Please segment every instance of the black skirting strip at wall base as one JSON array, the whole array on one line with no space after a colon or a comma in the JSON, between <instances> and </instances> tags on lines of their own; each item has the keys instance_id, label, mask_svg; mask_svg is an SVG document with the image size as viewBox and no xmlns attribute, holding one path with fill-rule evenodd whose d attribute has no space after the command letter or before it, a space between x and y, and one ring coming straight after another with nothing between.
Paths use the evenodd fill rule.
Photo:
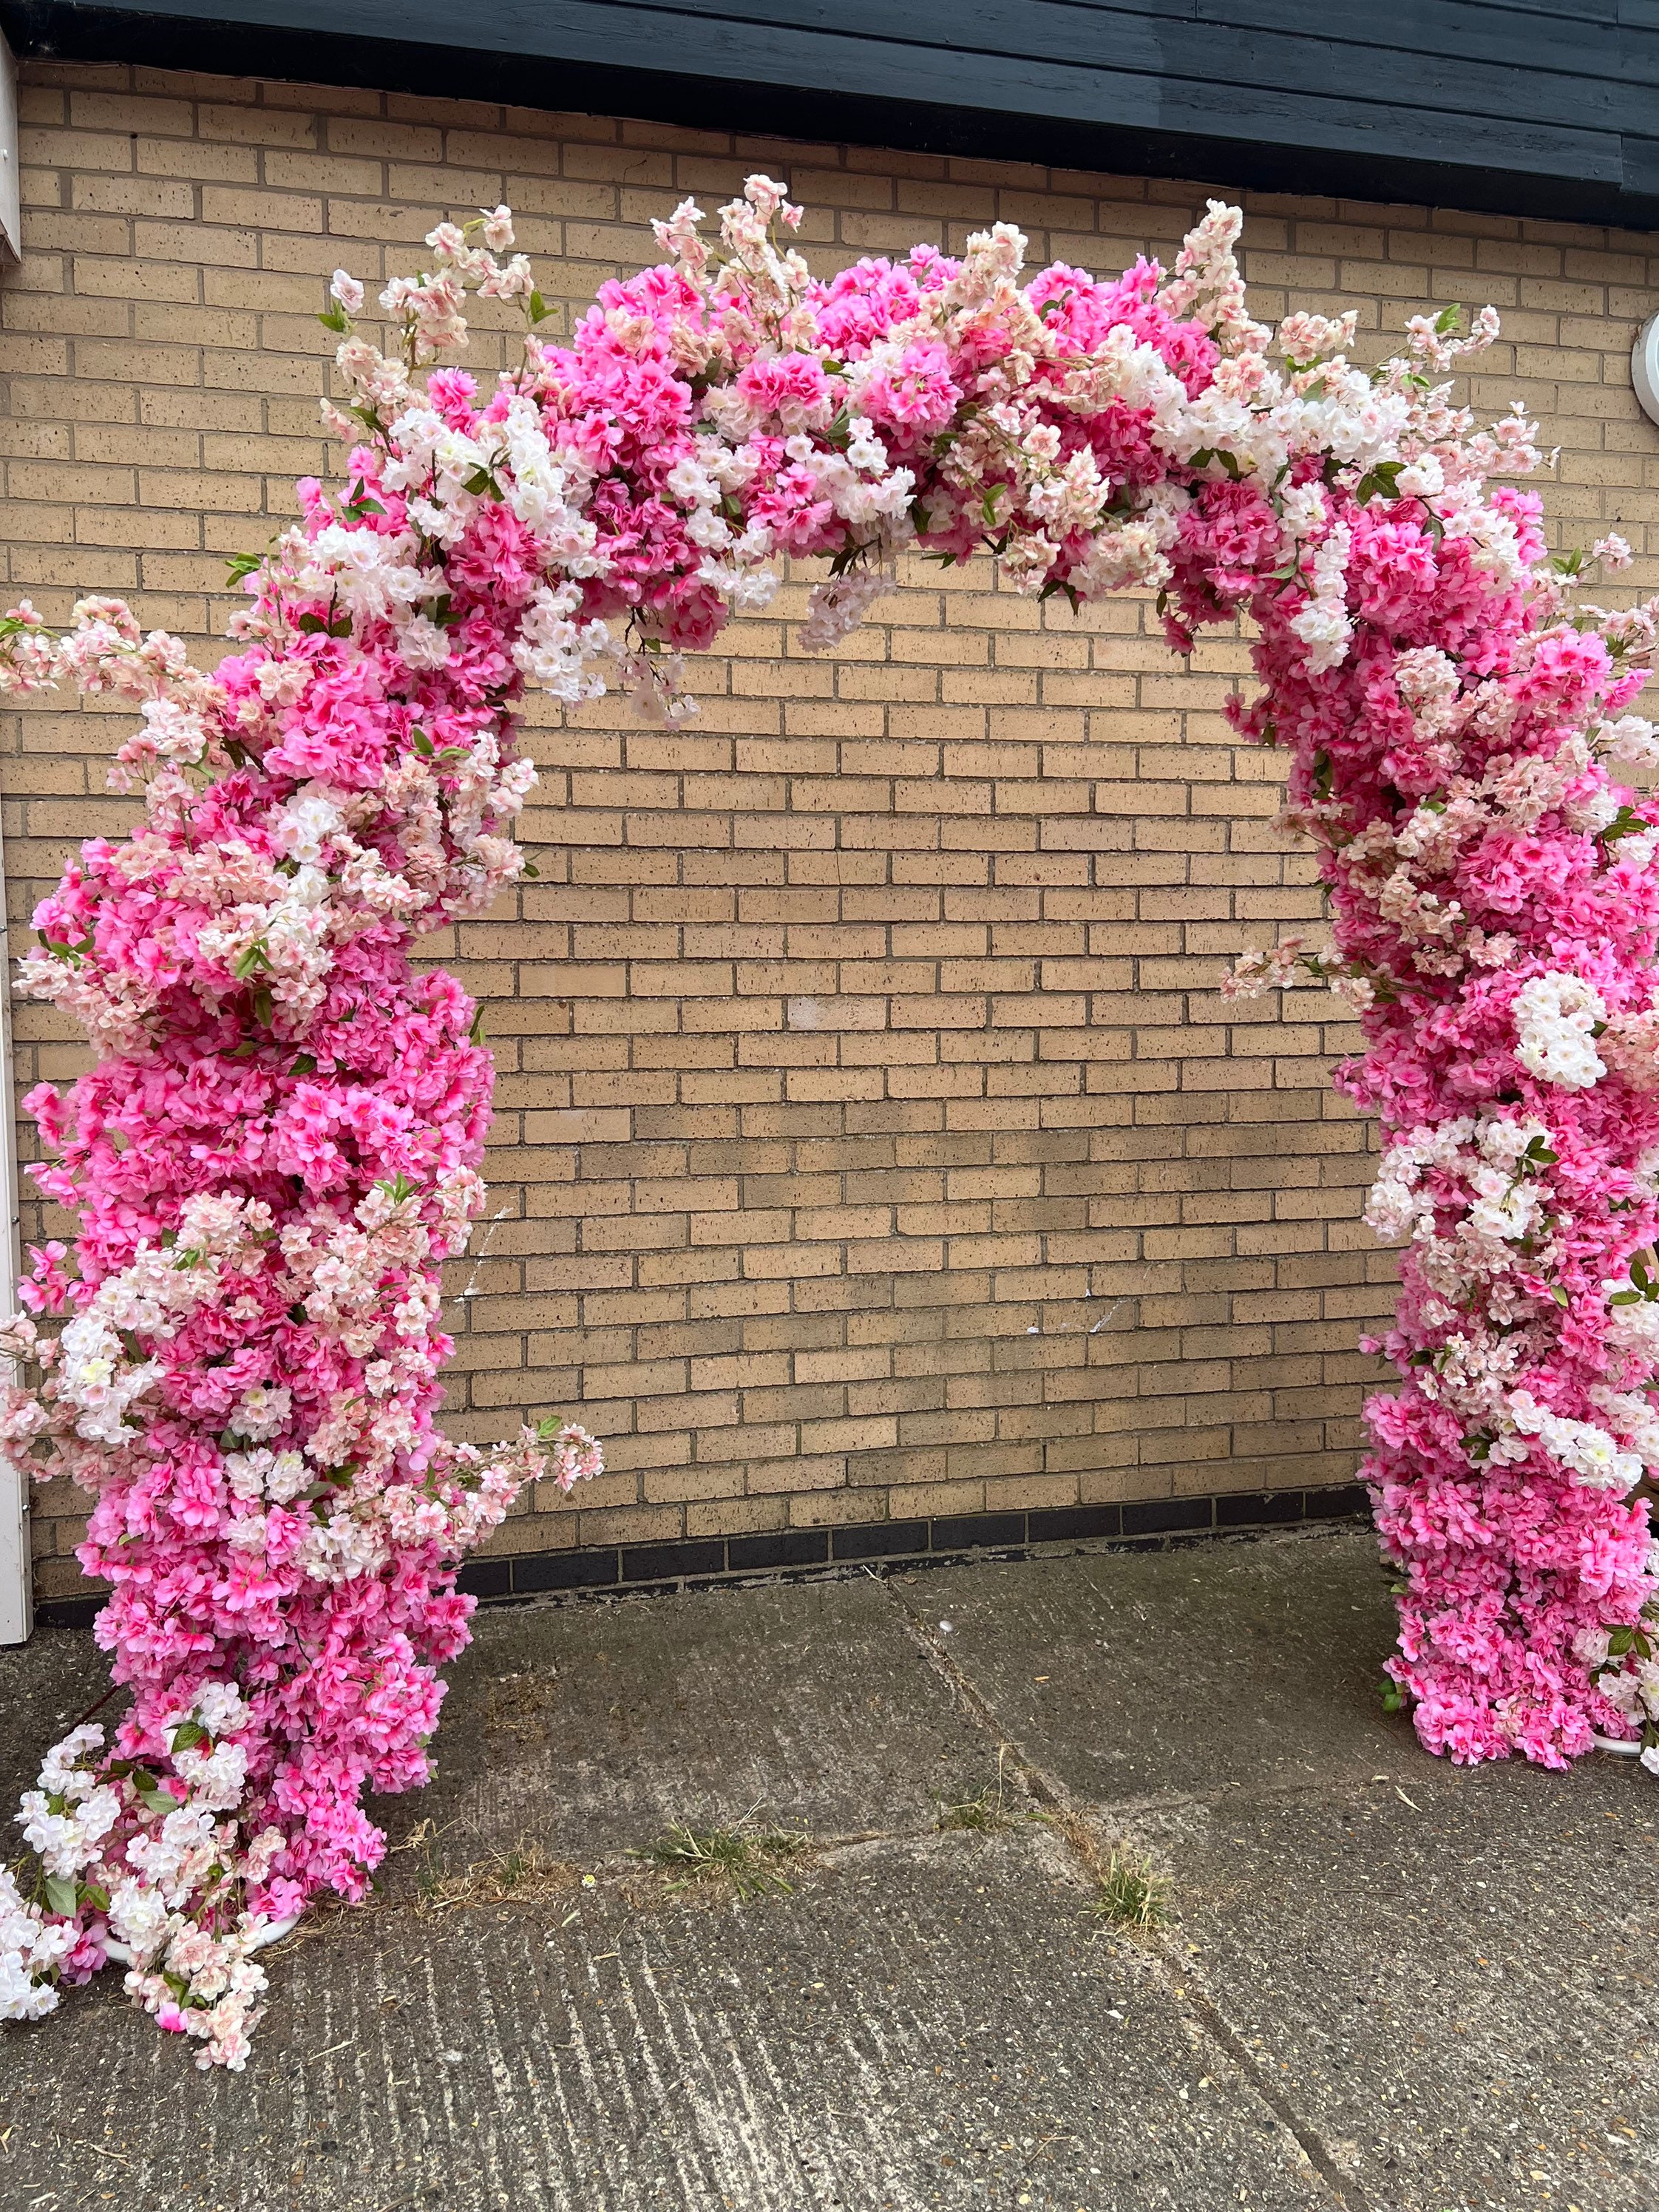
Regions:
<instances>
[{"instance_id":1,"label":"black skirting strip at wall base","mask_svg":"<svg viewBox=\"0 0 1659 2212\"><path fill-rule=\"evenodd\" d=\"M471 1561L460 1570L459 1586L484 1603L520 1601L545 1595L645 1595L765 1577L787 1580L832 1574L856 1566L882 1572L958 1562L977 1556L1007 1559L1079 1544L1139 1548L1202 1537L1362 1517L1370 1510L1366 1489L1358 1483L1332 1487L1217 1495L785 1530L729 1537L532 1553ZM40 1601L35 1617L42 1626L89 1626L104 1600L99 1595Z\"/></svg>"},{"instance_id":2,"label":"black skirting strip at wall base","mask_svg":"<svg viewBox=\"0 0 1659 2212\"><path fill-rule=\"evenodd\" d=\"M960 1562L974 1556L1013 1559L1079 1544L1133 1547L1367 1516L1370 1504L1364 1487L1358 1483L1327 1488L1244 1493L842 1525L830 1528L799 1528L720 1538L521 1554L471 1561L462 1569L459 1586L488 1603L551 1595L617 1595L651 1593L760 1577L795 1580L858 1567L881 1571Z\"/></svg>"}]
</instances>

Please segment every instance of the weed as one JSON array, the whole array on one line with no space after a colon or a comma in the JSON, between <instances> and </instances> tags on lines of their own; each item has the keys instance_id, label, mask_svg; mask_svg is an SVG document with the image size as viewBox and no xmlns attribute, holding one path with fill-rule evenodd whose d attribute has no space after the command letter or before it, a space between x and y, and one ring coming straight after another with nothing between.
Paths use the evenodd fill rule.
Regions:
<instances>
[{"instance_id":1,"label":"weed","mask_svg":"<svg viewBox=\"0 0 1659 2212\"><path fill-rule=\"evenodd\" d=\"M446 1870L435 1850L428 1845L416 1874L417 1911L441 1911L458 1907L541 1899L575 1887L578 1874L568 1863L554 1858L532 1840L523 1839L507 1850L490 1852L484 1859L453 1871Z\"/></svg>"},{"instance_id":2,"label":"weed","mask_svg":"<svg viewBox=\"0 0 1659 2212\"><path fill-rule=\"evenodd\" d=\"M939 1832L968 1831L985 1832L999 1830L1011 1824L1000 1790L987 1786L978 1792L951 1802L941 1802L936 1826Z\"/></svg>"},{"instance_id":3,"label":"weed","mask_svg":"<svg viewBox=\"0 0 1659 2212\"><path fill-rule=\"evenodd\" d=\"M989 1784L956 1801L939 1801L939 1812L935 1826L939 1832L966 1831L994 1832L1012 1825L1017 1815L1010 1811L1006 1801L1004 1771L1006 1747L999 1750L997 1778L994 1785Z\"/></svg>"},{"instance_id":4,"label":"weed","mask_svg":"<svg viewBox=\"0 0 1659 2212\"><path fill-rule=\"evenodd\" d=\"M767 1893L791 1894L793 1886L781 1871L781 1864L797 1857L808 1847L805 1836L792 1831L749 1829L740 1822L736 1827L695 1829L684 1821L674 1821L652 1843L629 1854L675 1877L667 1886L672 1893L709 1881L727 1881L740 1900L749 1900Z\"/></svg>"},{"instance_id":5,"label":"weed","mask_svg":"<svg viewBox=\"0 0 1659 2212\"><path fill-rule=\"evenodd\" d=\"M1097 1876L1097 1892L1091 1908L1097 1916L1127 1930L1150 1930L1163 1926L1169 1917L1169 1881L1144 1855L1113 1850L1106 1872Z\"/></svg>"}]
</instances>

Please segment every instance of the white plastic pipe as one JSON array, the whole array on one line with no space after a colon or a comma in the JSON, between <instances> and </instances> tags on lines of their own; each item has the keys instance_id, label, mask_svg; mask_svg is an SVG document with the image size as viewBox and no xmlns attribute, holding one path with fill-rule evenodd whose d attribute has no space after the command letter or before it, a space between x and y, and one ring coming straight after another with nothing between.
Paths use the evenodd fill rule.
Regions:
<instances>
[{"instance_id":1,"label":"white plastic pipe","mask_svg":"<svg viewBox=\"0 0 1659 2212\"><path fill-rule=\"evenodd\" d=\"M5 890L3 853L0 850L0 1315L15 1311L18 1263L18 1187L13 1104L13 1061L9 1016L9 950L4 930ZM28 1523L29 1481L27 1474L0 1457L0 1645L21 1643L28 1638L33 1626ZM15 70L10 50L0 36L0 259L16 258L20 250ZM10 1380L9 1368L0 1362L0 1381Z\"/></svg>"},{"instance_id":2,"label":"white plastic pipe","mask_svg":"<svg viewBox=\"0 0 1659 2212\"><path fill-rule=\"evenodd\" d=\"M19 1187L14 1112L14 1070L9 999L10 947L4 922L6 892L3 847L0 844L0 1316L15 1311L19 1261ZM29 1476L0 1455L0 1646L27 1641L33 1626L29 1530ZM0 1362L0 1382L10 1381L12 1371L8 1363Z\"/></svg>"}]
</instances>

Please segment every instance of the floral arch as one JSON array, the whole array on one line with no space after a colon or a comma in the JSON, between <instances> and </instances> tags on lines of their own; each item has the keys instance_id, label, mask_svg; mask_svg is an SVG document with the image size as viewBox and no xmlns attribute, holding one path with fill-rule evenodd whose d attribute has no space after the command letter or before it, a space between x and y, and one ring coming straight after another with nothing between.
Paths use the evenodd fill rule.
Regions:
<instances>
[{"instance_id":1,"label":"floral arch","mask_svg":"<svg viewBox=\"0 0 1659 2212\"><path fill-rule=\"evenodd\" d=\"M457 1564L538 1470L568 1486L600 1464L592 1437L551 1422L484 1455L441 1433L439 1271L477 1215L492 1073L471 1005L451 978L410 969L417 935L484 907L526 869L511 823L535 776L513 738L527 686L572 704L620 684L651 717L687 715L681 659L773 594L780 555L829 556L802 642L831 647L886 589L902 548L953 563L988 549L1036 597L1155 588L1170 647L1247 615L1261 690L1234 725L1290 756L1288 820L1318 842L1334 939L1245 956L1229 990L1328 984L1359 1014L1365 1048L1336 1080L1382 1124L1386 1148L1367 1217L1407 1246L1388 1352L1402 1381L1370 1404L1369 1481L1401 1616L1389 1687L1431 1751L1564 1765L1601 1734L1659 1750L1647 1473L1659 1465L1650 1387L1659 1358L1659 812L1611 773L1659 761L1655 726L1632 712L1659 617L1568 604L1586 556L1547 557L1536 496L1503 483L1540 459L1520 410L1488 432L1450 404L1447 373L1496 334L1495 316L1413 320L1406 354L1368 372L1349 361L1353 318L1252 321L1232 252L1241 218L1215 203L1168 273L1144 260L1111 283L1059 264L1023 283L1023 238L1000 224L955 260L928 246L816 283L788 240L800 212L755 177L708 247L690 202L656 228L665 264L604 288L568 345L554 345L506 209L431 234L432 267L380 295L401 349L388 358L355 331L363 287L339 271L328 312L345 403L325 410L350 448L343 493L301 483L300 522L245 563L234 652L210 678L113 600L82 600L61 634L22 605L0 622L0 678L15 692L66 681L137 708L112 780L144 799L131 836L87 843L40 908L21 987L82 1023L98 1063L63 1095L43 1085L27 1100L52 1159L37 1180L81 1219L76 1249L45 1248L0 1344L34 1379L5 1395L0 1435L20 1465L76 1477L95 1498L81 1562L113 1586L96 1631L133 1702L111 1736L90 1722L52 1749L21 1815L33 1872L0 1875L0 2018L36 2017L112 1958L159 2025L198 2038L200 2063L241 2066L266 1979L255 1954L321 1890L361 1898L385 1847L360 1799L422 1782L447 1660L467 1641ZM523 306L526 354L487 398L455 368L467 289Z\"/></svg>"}]
</instances>

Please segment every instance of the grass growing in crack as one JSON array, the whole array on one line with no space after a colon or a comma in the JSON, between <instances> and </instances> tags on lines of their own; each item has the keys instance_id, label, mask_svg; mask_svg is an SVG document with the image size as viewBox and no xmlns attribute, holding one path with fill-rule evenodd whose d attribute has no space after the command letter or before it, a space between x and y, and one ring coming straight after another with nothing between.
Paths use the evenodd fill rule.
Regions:
<instances>
[{"instance_id":1,"label":"grass growing in crack","mask_svg":"<svg viewBox=\"0 0 1659 2212\"><path fill-rule=\"evenodd\" d=\"M1090 1908L1100 1918L1127 1930L1152 1930L1166 1924L1170 1909L1169 1881L1142 1854L1113 1850L1106 1870L1097 1877L1097 1893Z\"/></svg>"},{"instance_id":2,"label":"grass growing in crack","mask_svg":"<svg viewBox=\"0 0 1659 2212\"><path fill-rule=\"evenodd\" d=\"M494 1851L473 1864L450 1871L444 1869L434 1850L428 1848L416 1875L417 1909L422 1911L441 1911L462 1906L538 1900L566 1892L578 1885L578 1871L567 1863L552 1857L534 1842L523 1839L507 1850Z\"/></svg>"},{"instance_id":3,"label":"grass growing in crack","mask_svg":"<svg viewBox=\"0 0 1659 2212\"><path fill-rule=\"evenodd\" d=\"M936 1830L945 1832L957 1831L994 1832L1011 1826L1018 1815L1010 1810L1006 1801L1004 1769L1006 1753L1006 1746L1000 1747L996 1782L954 1801L940 1801Z\"/></svg>"},{"instance_id":4,"label":"grass growing in crack","mask_svg":"<svg viewBox=\"0 0 1659 2212\"><path fill-rule=\"evenodd\" d=\"M1011 1825L1011 1816L1006 1811L1001 1788L987 1786L979 1791L951 1802L941 1802L935 1827L941 1832L970 1831L987 1832L1000 1830Z\"/></svg>"},{"instance_id":5,"label":"grass growing in crack","mask_svg":"<svg viewBox=\"0 0 1659 2212\"><path fill-rule=\"evenodd\" d=\"M696 1828L677 1820L648 1844L629 1853L674 1878L667 1885L672 1894L710 1881L728 1883L739 1899L746 1901L768 1893L792 1894L793 1886L781 1869L807 1849L807 1838L798 1832L781 1830L751 1830L745 1826Z\"/></svg>"}]
</instances>

